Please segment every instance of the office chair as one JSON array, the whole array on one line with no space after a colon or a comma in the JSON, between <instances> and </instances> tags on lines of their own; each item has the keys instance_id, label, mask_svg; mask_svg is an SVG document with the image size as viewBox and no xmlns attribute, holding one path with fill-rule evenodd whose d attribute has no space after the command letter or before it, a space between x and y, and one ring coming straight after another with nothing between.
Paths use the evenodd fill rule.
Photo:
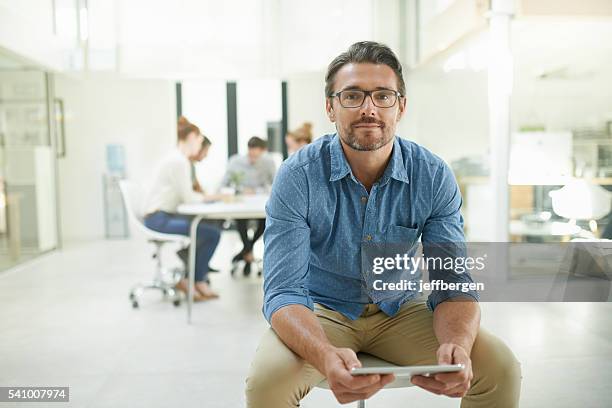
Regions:
<instances>
[{"instance_id":1,"label":"office chair","mask_svg":"<svg viewBox=\"0 0 612 408\"><path fill-rule=\"evenodd\" d=\"M134 183L123 179L119 184L129 222L133 230L137 231L144 235L149 243L154 244L154 250L152 257L155 261L155 269L152 281L140 282L133 286L129 294L129 298L132 303L132 308L139 308L139 300L141 296L146 289L151 289L160 290L164 296L172 297L174 306L180 306L180 296L174 287L183 275L184 270L180 268L174 268L169 270L162 265L161 252L162 248L165 244L172 243L178 244L182 248L188 247L190 241L189 237L176 234L166 234L155 231L146 227L143 218L141 200L144 195L142 189Z\"/></svg>"},{"instance_id":2,"label":"office chair","mask_svg":"<svg viewBox=\"0 0 612 408\"><path fill-rule=\"evenodd\" d=\"M366 353L358 353L357 356L362 364L362 367L395 367L396 365L389 362ZM392 382L386 385L383 389L402 388L415 386L411 382L409 377L402 377L396 376L396 379ZM326 379L320 383L315 387L326 389L330 389ZM365 400L357 401L357 408L365 408L367 404Z\"/></svg>"}]
</instances>

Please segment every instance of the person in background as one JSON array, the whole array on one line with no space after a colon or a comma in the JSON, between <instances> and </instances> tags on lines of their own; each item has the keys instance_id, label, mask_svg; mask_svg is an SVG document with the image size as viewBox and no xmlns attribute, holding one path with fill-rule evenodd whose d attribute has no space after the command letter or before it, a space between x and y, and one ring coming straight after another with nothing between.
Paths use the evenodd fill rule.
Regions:
<instances>
[{"instance_id":1,"label":"person in background","mask_svg":"<svg viewBox=\"0 0 612 408\"><path fill-rule=\"evenodd\" d=\"M201 147L198 153L194 156L190 157L191 177L193 189L196 192L204 194L204 191L199 182L196 173L195 164L204 160L208 156L208 152L211 145L211 142L206 136L202 135L202 140Z\"/></svg>"},{"instance_id":2,"label":"person in background","mask_svg":"<svg viewBox=\"0 0 612 408\"><path fill-rule=\"evenodd\" d=\"M204 190L201 186L197 177L195 164L204 160L208 155L209 150L212 143L206 136L202 135L202 139L201 148L197 154L189 158L190 162L190 171L193 190L198 193L205 194ZM186 268L188 267L188 248L184 248L177 251L177 255L182 261ZM220 227L223 226L212 220L207 222L207 224ZM209 266L209 273L216 273L220 271ZM181 119L186 120L182 115L179 119L179 127L181 123ZM207 278L207 283L210 283Z\"/></svg>"},{"instance_id":3,"label":"person in background","mask_svg":"<svg viewBox=\"0 0 612 408\"><path fill-rule=\"evenodd\" d=\"M235 155L229 159L227 170L222 182L223 186L234 186L238 192L245 194L265 193L270 190L276 171L276 167L272 159L265 154L267 150L267 141L255 136L248 140L248 152L247 156ZM251 274L251 264L254 260L252 250L255 243L261 236L265 228L265 219L250 220L249 219L236 220L236 225L244 247L232 260L233 265L244 259L245 263L243 272L246 277ZM251 221L255 222L255 230L251 239L249 236L248 228Z\"/></svg>"},{"instance_id":4,"label":"person in background","mask_svg":"<svg viewBox=\"0 0 612 408\"><path fill-rule=\"evenodd\" d=\"M219 196L202 194L194 191L191 176L190 158L198 155L202 148L203 138L198 127L188 121L182 117L177 124L177 146L162 161L157 168L145 205L145 224L148 228L163 233L189 235L191 217L177 214L177 208L180 204L213 201L218 200ZM200 301L219 297L210 287L207 282L207 275L209 271L209 263L220 240L220 229L211 225L200 223L197 232L194 301ZM178 290L187 293L188 283L184 277L176 286Z\"/></svg>"},{"instance_id":5,"label":"person in background","mask_svg":"<svg viewBox=\"0 0 612 408\"><path fill-rule=\"evenodd\" d=\"M196 155L189 157L191 178L193 186L193 191L204 194L205 192L201 186L197 178L195 165L200 162L204 160L208 155L209 150L212 143L209 138L202 134L201 133L202 140L200 149ZM177 127L180 131L181 128L191 124L187 118L183 116L179 116Z\"/></svg>"},{"instance_id":6,"label":"person in background","mask_svg":"<svg viewBox=\"0 0 612 408\"><path fill-rule=\"evenodd\" d=\"M301 127L294 131L288 132L285 138L288 154L291 155L302 147L312 142L312 124L309 122L304 122Z\"/></svg>"}]
</instances>

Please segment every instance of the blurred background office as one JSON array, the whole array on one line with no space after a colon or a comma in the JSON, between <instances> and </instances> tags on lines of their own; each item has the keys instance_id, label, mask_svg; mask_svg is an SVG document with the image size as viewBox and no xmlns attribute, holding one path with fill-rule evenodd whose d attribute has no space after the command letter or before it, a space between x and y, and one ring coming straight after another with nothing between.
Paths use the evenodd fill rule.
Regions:
<instances>
[{"instance_id":1,"label":"blurred background office","mask_svg":"<svg viewBox=\"0 0 612 408\"><path fill-rule=\"evenodd\" d=\"M464 196L465 233L469 241L532 242L565 242L575 239L612 238L612 2L607 0L317 0L307 1L255 0L210 1L206 0L0 0L0 300L0 342L0 379L31 379L6 352L24 338L21 357L36 345L47 351L48 361L70 356L73 348L60 354L60 336L43 323L60 314L70 315L84 303L84 313L107 311L96 330L133 333L133 339L111 334L111 344L134 340L134 326L146 331L162 322L190 340L185 348L197 348L208 321L225 328L213 315L220 311L240 322L257 322L243 330L255 339L264 326L259 312L262 283L257 276L229 278L230 259L243 247L234 226L227 225L211 264L221 272L212 277L212 286L220 288L222 301L202 304L194 326L184 327L181 309L167 308L153 296L140 314L125 316L127 290L134 281L151 273L150 247L130 226L118 184L120 180L147 181L154 167L176 143L177 118L184 114L211 140L213 148L205 161L195 163L196 174L204 192L219 192L230 156L247 154L247 143L254 134L264 139L277 166L294 149L292 135L306 133L305 142L335 130L324 114L324 74L330 60L357 40L377 40L390 46L403 62L407 92L407 113L398 127L398 134L430 149L451 165ZM610 329L589 330L606 322L599 305L585 304L572 311L549 305L525 325L513 319L498 327L524 356L536 355L549 345L546 319L559 316L574 321L597 315L595 321L575 329L611 360ZM236 388L221 394L217 406L241 406L240 376L231 370L209 378L216 385L226 380ZM256 341L227 341L244 335L229 327L222 340L208 339L207 347L218 350L229 345L242 350L245 368ZM75 392L85 400L104 387L113 359L93 366L94 379ZM559 393L561 402L583 400L556 385L546 394L528 387L525 406L544 406L550 395ZM34 341L17 319L25 313L45 328ZM583 368L610 380L611 366L589 360ZM151 353L172 343L169 337L160 336L149 345ZM592 407L610 396L610 390L592 390ZM559 346L585 360L577 345L568 340ZM94 353L110 351L90 333ZM163 363L196 370L186 358ZM134 348L137 365L151 362ZM28 373L43 364L26 358ZM80 382L69 370L60 380ZM261 257L261 240L254 245L254 258ZM85 328L92 323L82 316L76 318ZM533 310L524 305L515 308L527 315ZM47 384L44 370L34 379ZM193 379L181 384L194 391ZM316 401L332 401L322 392ZM143 387L147 380L128 378ZM69 318L58 318L69 328Z\"/></svg>"}]
</instances>

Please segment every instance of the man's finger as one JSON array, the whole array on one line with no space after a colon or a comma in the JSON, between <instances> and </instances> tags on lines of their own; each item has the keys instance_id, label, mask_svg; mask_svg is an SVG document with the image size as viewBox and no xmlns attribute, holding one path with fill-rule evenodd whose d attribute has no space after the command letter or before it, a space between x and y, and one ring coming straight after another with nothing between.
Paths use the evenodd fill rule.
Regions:
<instances>
[{"instance_id":1,"label":"man's finger","mask_svg":"<svg viewBox=\"0 0 612 408\"><path fill-rule=\"evenodd\" d=\"M463 364L465 368L457 372L444 373L440 373L435 375L436 380L447 383L454 383L465 382L471 379L471 368L470 359L467 355L462 348L454 347L453 349L452 358L453 364Z\"/></svg>"},{"instance_id":2,"label":"man's finger","mask_svg":"<svg viewBox=\"0 0 612 408\"><path fill-rule=\"evenodd\" d=\"M395 380L395 375L391 374L386 374L381 376L381 383L383 386L383 387L392 382Z\"/></svg>"},{"instance_id":3,"label":"man's finger","mask_svg":"<svg viewBox=\"0 0 612 408\"><path fill-rule=\"evenodd\" d=\"M437 388L428 387L428 386L415 383L413 383L417 386L425 390L435 394L438 395L442 394L441 393Z\"/></svg>"},{"instance_id":4,"label":"man's finger","mask_svg":"<svg viewBox=\"0 0 612 408\"><path fill-rule=\"evenodd\" d=\"M442 373L436 374L433 378L438 381L451 385L452 384L456 384L463 383L468 380L468 374L464 370L454 373Z\"/></svg>"},{"instance_id":5,"label":"man's finger","mask_svg":"<svg viewBox=\"0 0 612 408\"><path fill-rule=\"evenodd\" d=\"M394 375L388 374L386 375L379 375L379 381L362 387L360 384L355 385L355 383L347 385L341 384L337 388L337 392L343 392L365 394L371 394L376 392L395 379Z\"/></svg>"},{"instance_id":6,"label":"man's finger","mask_svg":"<svg viewBox=\"0 0 612 408\"><path fill-rule=\"evenodd\" d=\"M363 366L357 357L356 353L352 350L347 348L342 349L338 350L338 355L342 360L348 370L349 370Z\"/></svg>"},{"instance_id":7,"label":"man's finger","mask_svg":"<svg viewBox=\"0 0 612 408\"><path fill-rule=\"evenodd\" d=\"M422 376L411 376L411 382L416 385L420 387L432 392L439 393L447 388L446 384L445 384L434 379Z\"/></svg>"},{"instance_id":8,"label":"man's finger","mask_svg":"<svg viewBox=\"0 0 612 408\"><path fill-rule=\"evenodd\" d=\"M361 362L358 359L356 354L353 350L346 348L338 349L337 355L342 360L345 370L336 370L335 380L345 387L351 389L354 387L361 388L379 381L379 378L371 375L354 376L349 373L352 368L358 368L362 366Z\"/></svg>"},{"instance_id":9,"label":"man's finger","mask_svg":"<svg viewBox=\"0 0 612 408\"><path fill-rule=\"evenodd\" d=\"M444 344L439 347L437 354L438 354L438 364L453 364L453 355L452 357L453 350L453 346L449 344Z\"/></svg>"},{"instance_id":10,"label":"man's finger","mask_svg":"<svg viewBox=\"0 0 612 408\"><path fill-rule=\"evenodd\" d=\"M446 390L441 393L450 397L462 397L466 394L470 387L470 383L468 382L469 383L464 383L452 388Z\"/></svg>"},{"instance_id":11,"label":"man's finger","mask_svg":"<svg viewBox=\"0 0 612 408\"><path fill-rule=\"evenodd\" d=\"M357 390L362 389L375 384L380 381L380 375L375 374L365 375L358 375L354 376L347 372L345 372L338 376L337 378L341 385L346 388L352 390Z\"/></svg>"},{"instance_id":12,"label":"man's finger","mask_svg":"<svg viewBox=\"0 0 612 408\"><path fill-rule=\"evenodd\" d=\"M362 393L376 392L383 387L389 383L395 380L395 376L392 374L388 374L384 375L379 375L379 381L371 385L362 388L354 389L351 391Z\"/></svg>"}]
</instances>

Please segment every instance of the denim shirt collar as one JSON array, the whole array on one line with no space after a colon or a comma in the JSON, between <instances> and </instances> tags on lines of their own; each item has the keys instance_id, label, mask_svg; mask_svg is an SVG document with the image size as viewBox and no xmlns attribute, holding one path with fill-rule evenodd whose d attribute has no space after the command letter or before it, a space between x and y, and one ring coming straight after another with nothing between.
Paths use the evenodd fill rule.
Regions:
<instances>
[{"instance_id":1,"label":"denim shirt collar","mask_svg":"<svg viewBox=\"0 0 612 408\"><path fill-rule=\"evenodd\" d=\"M350 174L352 179L357 181L354 176L344 154L340 141L339 135L336 132L330 144L330 155L331 161L330 182L339 180ZM403 158L402 151L396 136L395 135L393 145L392 156L379 182L381 185L385 185L391 178L408 184L409 180Z\"/></svg>"}]
</instances>

